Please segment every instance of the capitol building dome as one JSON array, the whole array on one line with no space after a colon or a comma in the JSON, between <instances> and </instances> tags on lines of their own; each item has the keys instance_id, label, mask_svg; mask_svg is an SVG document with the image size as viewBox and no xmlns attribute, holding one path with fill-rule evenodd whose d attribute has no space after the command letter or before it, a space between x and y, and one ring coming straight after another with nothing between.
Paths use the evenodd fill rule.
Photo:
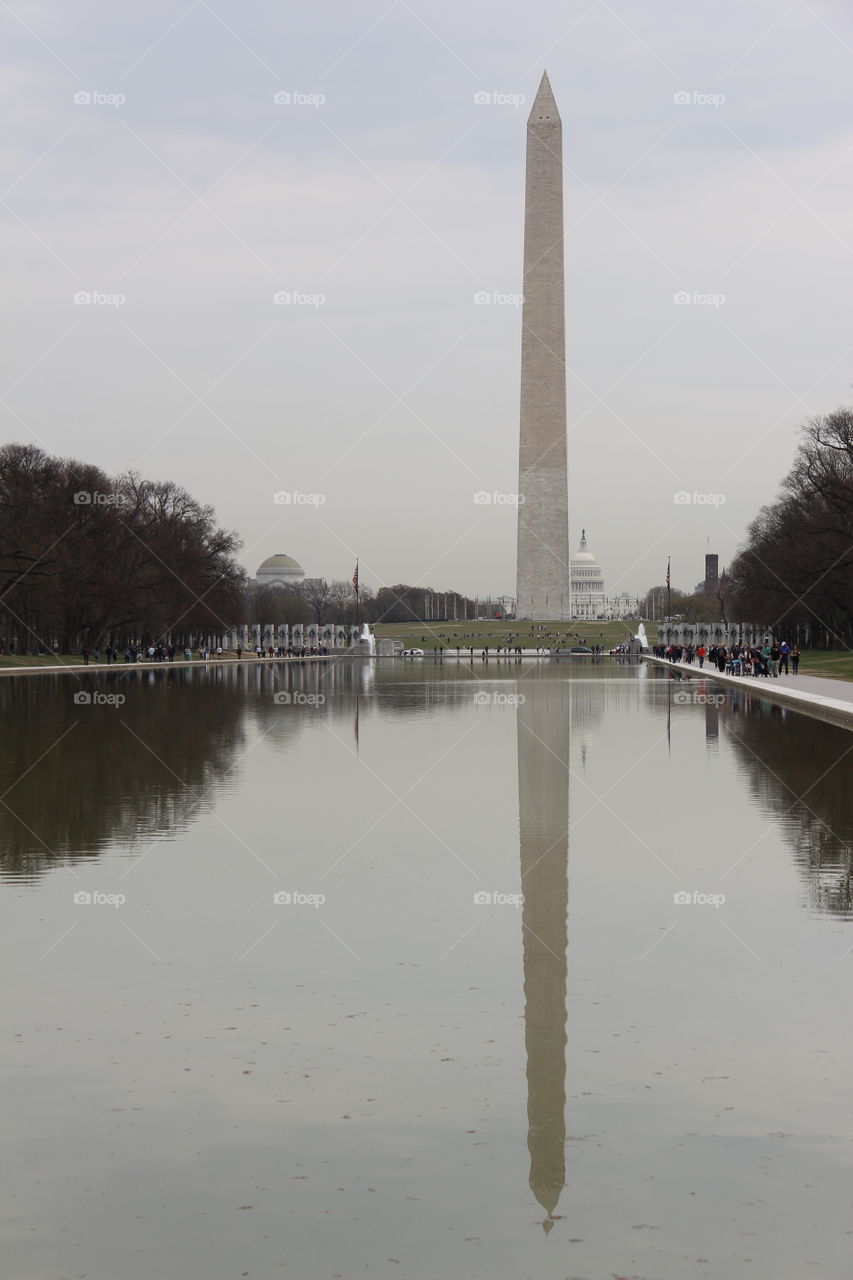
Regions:
<instances>
[{"instance_id":1,"label":"capitol building dome","mask_svg":"<svg viewBox=\"0 0 853 1280\"><path fill-rule=\"evenodd\" d=\"M301 565L293 558L285 554L274 554L263 561L256 572L256 581L258 585L273 587L287 587L301 584L305 578L305 572Z\"/></svg>"},{"instance_id":2,"label":"capitol building dome","mask_svg":"<svg viewBox=\"0 0 853 1280\"><path fill-rule=\"evenodd\" d=\"M595 619L607 612L603 573L594 555L588 549L584 528L581 538L579 550L570 558L571 610L573 619Z\"/></svg>"}]
</instances>

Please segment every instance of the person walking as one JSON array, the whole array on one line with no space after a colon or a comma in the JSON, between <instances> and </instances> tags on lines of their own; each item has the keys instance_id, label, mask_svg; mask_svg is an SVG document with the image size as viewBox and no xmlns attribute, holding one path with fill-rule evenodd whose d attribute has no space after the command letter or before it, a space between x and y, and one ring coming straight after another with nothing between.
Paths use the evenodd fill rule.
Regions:
<instances>
[{"instance_id":1,"label":"person walking","mask_svg":"<svg viewBox=\"0 0 853 1280\"><path fill-rule=\"evenodd\" d=\"M703 668L706 655L706 650L704 645L700 644L696 649L696 654L699 664L700 670Z\"/></svg>"},{"instance_id":2,"label":"person walking","mask_svg":"<svg viewBox=\"0 0 853 1280\"><path fill-rule=\"evenodd\" d=\"M791 650L790 657L792 668L792 673L795 677L798 673L798 669L800 660L800 651L799 647L796 643Z\"/></svg>"},{"instance_id":3,"label":"person walking","mask_svg":"<svg viewBox=\"0 0 853 1280\"><path fill-rule=\"evenodd\" d=\"M784 639L780 645L780 672L784 671L785 675L789 674L789 665L788 663L790 651L790 647Z\"/></svg>"},{"instance_id":4,"label":"person walking","mask_svg":"<svg viewBox=\"0 0 853 1280\"><path fill-rule=\"evenodd\" d=\"M771 651L772 647L770 639L765 639L761 649L762 658L765 669L763 673L769 677L771 674Z\"/></svg>"}]
</instances>

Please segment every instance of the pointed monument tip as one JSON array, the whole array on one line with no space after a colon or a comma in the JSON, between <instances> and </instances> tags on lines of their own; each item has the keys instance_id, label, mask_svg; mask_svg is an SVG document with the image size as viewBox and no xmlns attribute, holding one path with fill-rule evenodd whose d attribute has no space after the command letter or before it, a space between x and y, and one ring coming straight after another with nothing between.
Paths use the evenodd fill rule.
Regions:
<instances>
[{"instance_id":1,"label":"pointed monument tip","mask_svg":"<svg viewBox=\"0 0 853 1280\"><path fill-rule=\"evenodd\" d=\"M547 72L544 71L534 100L528 122L534 122L550 120L560 123L560 117Z\"/></svg>"}]
</instances>

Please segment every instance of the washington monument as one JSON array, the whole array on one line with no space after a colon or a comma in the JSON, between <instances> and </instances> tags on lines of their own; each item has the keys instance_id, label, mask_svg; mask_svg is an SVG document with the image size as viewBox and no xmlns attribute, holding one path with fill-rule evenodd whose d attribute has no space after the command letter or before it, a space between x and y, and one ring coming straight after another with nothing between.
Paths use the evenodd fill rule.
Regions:
<instances>
[{"instance_id":1,"label":"washington monument","mask_svg":"<svg viewBox=\"0 0 853 1280\"><path fill-rule=\"evenodd\" d=\"M548 78L544 73L528 119L527 130L522 329L517 566L517 617L536 620L567 620L571 618L568 534L562 172L562 125Z\"/></svg>"}]
</instances>

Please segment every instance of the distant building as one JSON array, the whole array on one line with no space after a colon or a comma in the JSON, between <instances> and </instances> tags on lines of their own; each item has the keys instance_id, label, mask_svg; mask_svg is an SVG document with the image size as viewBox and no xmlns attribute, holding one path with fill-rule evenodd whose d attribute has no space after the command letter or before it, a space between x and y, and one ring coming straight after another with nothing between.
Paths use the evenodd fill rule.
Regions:
<instances>
[{"instance_id":1,"label":"distant building","mask_svg":"<svg viewBox=\"0 0 853 1280\"><path fill-rule=\"evenodd\" d=\"M717 554L705 554L705 578L695 586L695 591L697 594L708 593L716 593L719 586L719 558Z\"/></svg>"},{"instance_id":2,"label":"distant building","mask_svg":"<svg viewBox=\"0 0 853 1280\"><path fill-rule=\"evenodd\" d=\"M293 558L284 554L275 554L264 560L257 570L255 580L257 585L277 588L299 586L305 581L305 572L301 565Z\"/></svg>"},{"instance_id":3,"label":"distant building","mask_svg":"<svg viewBox=\"0 0 853 1280\"><path fill-rule=\"evenodd\" d=\"M603 573L594 555L589 551L584 529L582 533L579 550L571 557L570 566L571 598L571 616L576 619L595 619L607 615L609 606L606 599Z\"/></svg>"}]
</instances>

